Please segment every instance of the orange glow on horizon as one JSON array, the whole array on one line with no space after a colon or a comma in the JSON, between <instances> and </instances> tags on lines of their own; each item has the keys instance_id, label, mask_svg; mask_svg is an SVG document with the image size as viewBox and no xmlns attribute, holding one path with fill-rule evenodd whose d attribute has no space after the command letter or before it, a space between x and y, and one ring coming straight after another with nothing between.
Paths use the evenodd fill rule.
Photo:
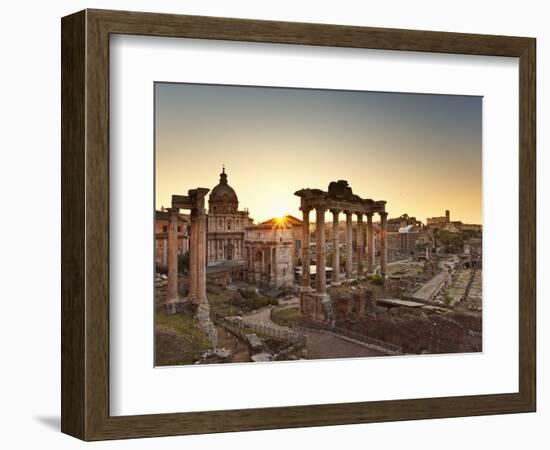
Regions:
<instances>
[{"instance_id":1,"label":"orange glow on horizon","mask_svg":"<svg viewBox=\"0 0 550 450\"><path fill-rule=\"evenodd\" d=\"M304 188L327 190L329 183L341 179L347 180L354 193L360 197L386 201L386 209L391 219L406 213L425 223L427 218L443 216L450 209L451 220L482 225L482 101L480 97L319 90L174 84L156 84L155 141L156 208L169 206L173 194L186 194L188 189L200 187L212 189L219 183L222 164L226 164L227 182L234 189L239 201L238 210L247 209L255 224L290 214L301 220L300 199L293 193ZM332 220L328 211L324 219ZM310 222L316 221L312 212Z\"/></svg>"}]
</instances>

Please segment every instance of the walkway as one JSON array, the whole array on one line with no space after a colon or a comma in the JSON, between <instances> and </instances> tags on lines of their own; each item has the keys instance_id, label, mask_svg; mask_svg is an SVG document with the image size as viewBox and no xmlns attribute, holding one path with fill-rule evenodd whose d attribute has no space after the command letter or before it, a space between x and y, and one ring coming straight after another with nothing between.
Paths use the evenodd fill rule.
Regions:
<instances>
[{"instance_id":1,"label":"walkway","mask_svg":"<svg viewBox=\"0 0 550 450\"><path fill-rule=\"evenodd\" d=\"M374 350L367 347L336 336L313 331L300 329L300 333L307 336L307 359L317 359L340 358L361 357L386 356L382 353Z\"/></svg>"},{"instance_id":2,"label":"walkway","mask_svg":"<svg viewBox=\"0 0 550 450\"><path fill-rule=\"evenodd\" d=\"M385 356L384 354L360 344L351 341L345 338L312 330L305 330L301 329L292 329L300 334L307 336L307 359L347 358L353 357ZM279 328L280 326L271 321L271 308L265 308L261 310L248 315L243 316L244 321L262 322ZM295 307L296 303L289 303L276 309L285 309L291 307Z\"/></svg>"},{"instance_id":3,"label":"walkway","mask_svg":"<svg viewBox=\"0 0 550 450\"><path fill-rule=\"evenodd\" d=\"M431 301L439 291L444 285L450 274L445 270L439 273L432 278L423 285L413 294L413 298L420 300L427 301Z\"/></svg>"}]
</instances>

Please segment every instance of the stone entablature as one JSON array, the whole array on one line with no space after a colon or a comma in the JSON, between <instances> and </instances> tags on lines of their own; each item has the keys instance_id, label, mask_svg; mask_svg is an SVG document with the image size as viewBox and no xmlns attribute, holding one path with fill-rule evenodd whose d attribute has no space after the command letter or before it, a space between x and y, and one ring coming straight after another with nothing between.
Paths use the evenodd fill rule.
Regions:
<instances>
[{"instance_id":1,"label":"stone entablature","mask_svg":"<svg viewBox=\"0 0 550 450\"><path fill-rule=\"evenodd\" d=\"M380 213L385 212L385 207L386 201L376 201L372 199L364 199L352 193L352 189L345 180L338 180L329 184L327 192L319 189L314 189L306 188L298 191L294 193L301 198L301 210L310 209L323 208L327 210L336 210L342 212L349 212L355 214Z\"/></svg>"}]
</instances>

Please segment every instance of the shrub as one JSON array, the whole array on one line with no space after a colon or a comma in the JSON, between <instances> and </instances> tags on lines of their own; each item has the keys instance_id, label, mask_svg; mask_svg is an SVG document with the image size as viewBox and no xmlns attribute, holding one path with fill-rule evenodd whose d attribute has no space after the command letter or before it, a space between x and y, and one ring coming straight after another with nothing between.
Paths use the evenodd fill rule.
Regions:
<instances>
[{"instance_id":1,"label":"shrub","mask_svg":"<svg viewBox=\"0 0 550 450\"><path fill-rule=\"evenodd\" d=\"M243 298L248 300L251 299L258 297L258 295L256 291L252 289L250 289L238 288L237 291Z\"/></svg>"},{"instance_id":2,"label":"shrub","mask_svg":"<svg viewBox=\"0 0 550 450\"><path fill-rule=\"evenodd\" d=\"M384 279L381 275L375 274L373 275L372 275L368 278L369 280L372 284L380 286L384 284Z\"/></svg>"},{"instance_id":3,"label":"shrub","mask_svg":"<svg viewBox=\"0 0 550 450\"><path fill-rule=\"evenodd\" d=\"M279 304L278 300L270 297L264 296L259 295L255 290L249 289L245 289L239 288L237 291L241 296L243 300L242 305L243 306L248 309L259 309L271 305L277 305Z\"/></svg>"}]
</instances>

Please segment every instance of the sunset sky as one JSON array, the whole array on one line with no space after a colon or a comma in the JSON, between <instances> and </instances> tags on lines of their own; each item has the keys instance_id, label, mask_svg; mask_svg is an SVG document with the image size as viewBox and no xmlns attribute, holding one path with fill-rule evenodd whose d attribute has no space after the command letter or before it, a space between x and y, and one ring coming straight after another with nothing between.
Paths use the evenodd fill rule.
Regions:
<instances>
[{"instance_id":1,"label":"sunset sky","mask_svg":"<svg viewBox=\"0 0 550 450\"><path fill-rule=\"evenodd\" d=\"M451 209L451 220L482 224L482 97L323 90L164 83L155 83L156 208L169 205L172 194L186 194L188 189L199 187L214 188L224 163L229 181L239 197L239 210L247 207L256 222L287 214L300 217L299 198L293 195L296 190L308 187L326 189L331 180L346 179L355 193L364 198L387 201L386 209L392 218L407 213L425 222L427 217L444 215L444 209Z\"/></svg>"}]
</instances>

